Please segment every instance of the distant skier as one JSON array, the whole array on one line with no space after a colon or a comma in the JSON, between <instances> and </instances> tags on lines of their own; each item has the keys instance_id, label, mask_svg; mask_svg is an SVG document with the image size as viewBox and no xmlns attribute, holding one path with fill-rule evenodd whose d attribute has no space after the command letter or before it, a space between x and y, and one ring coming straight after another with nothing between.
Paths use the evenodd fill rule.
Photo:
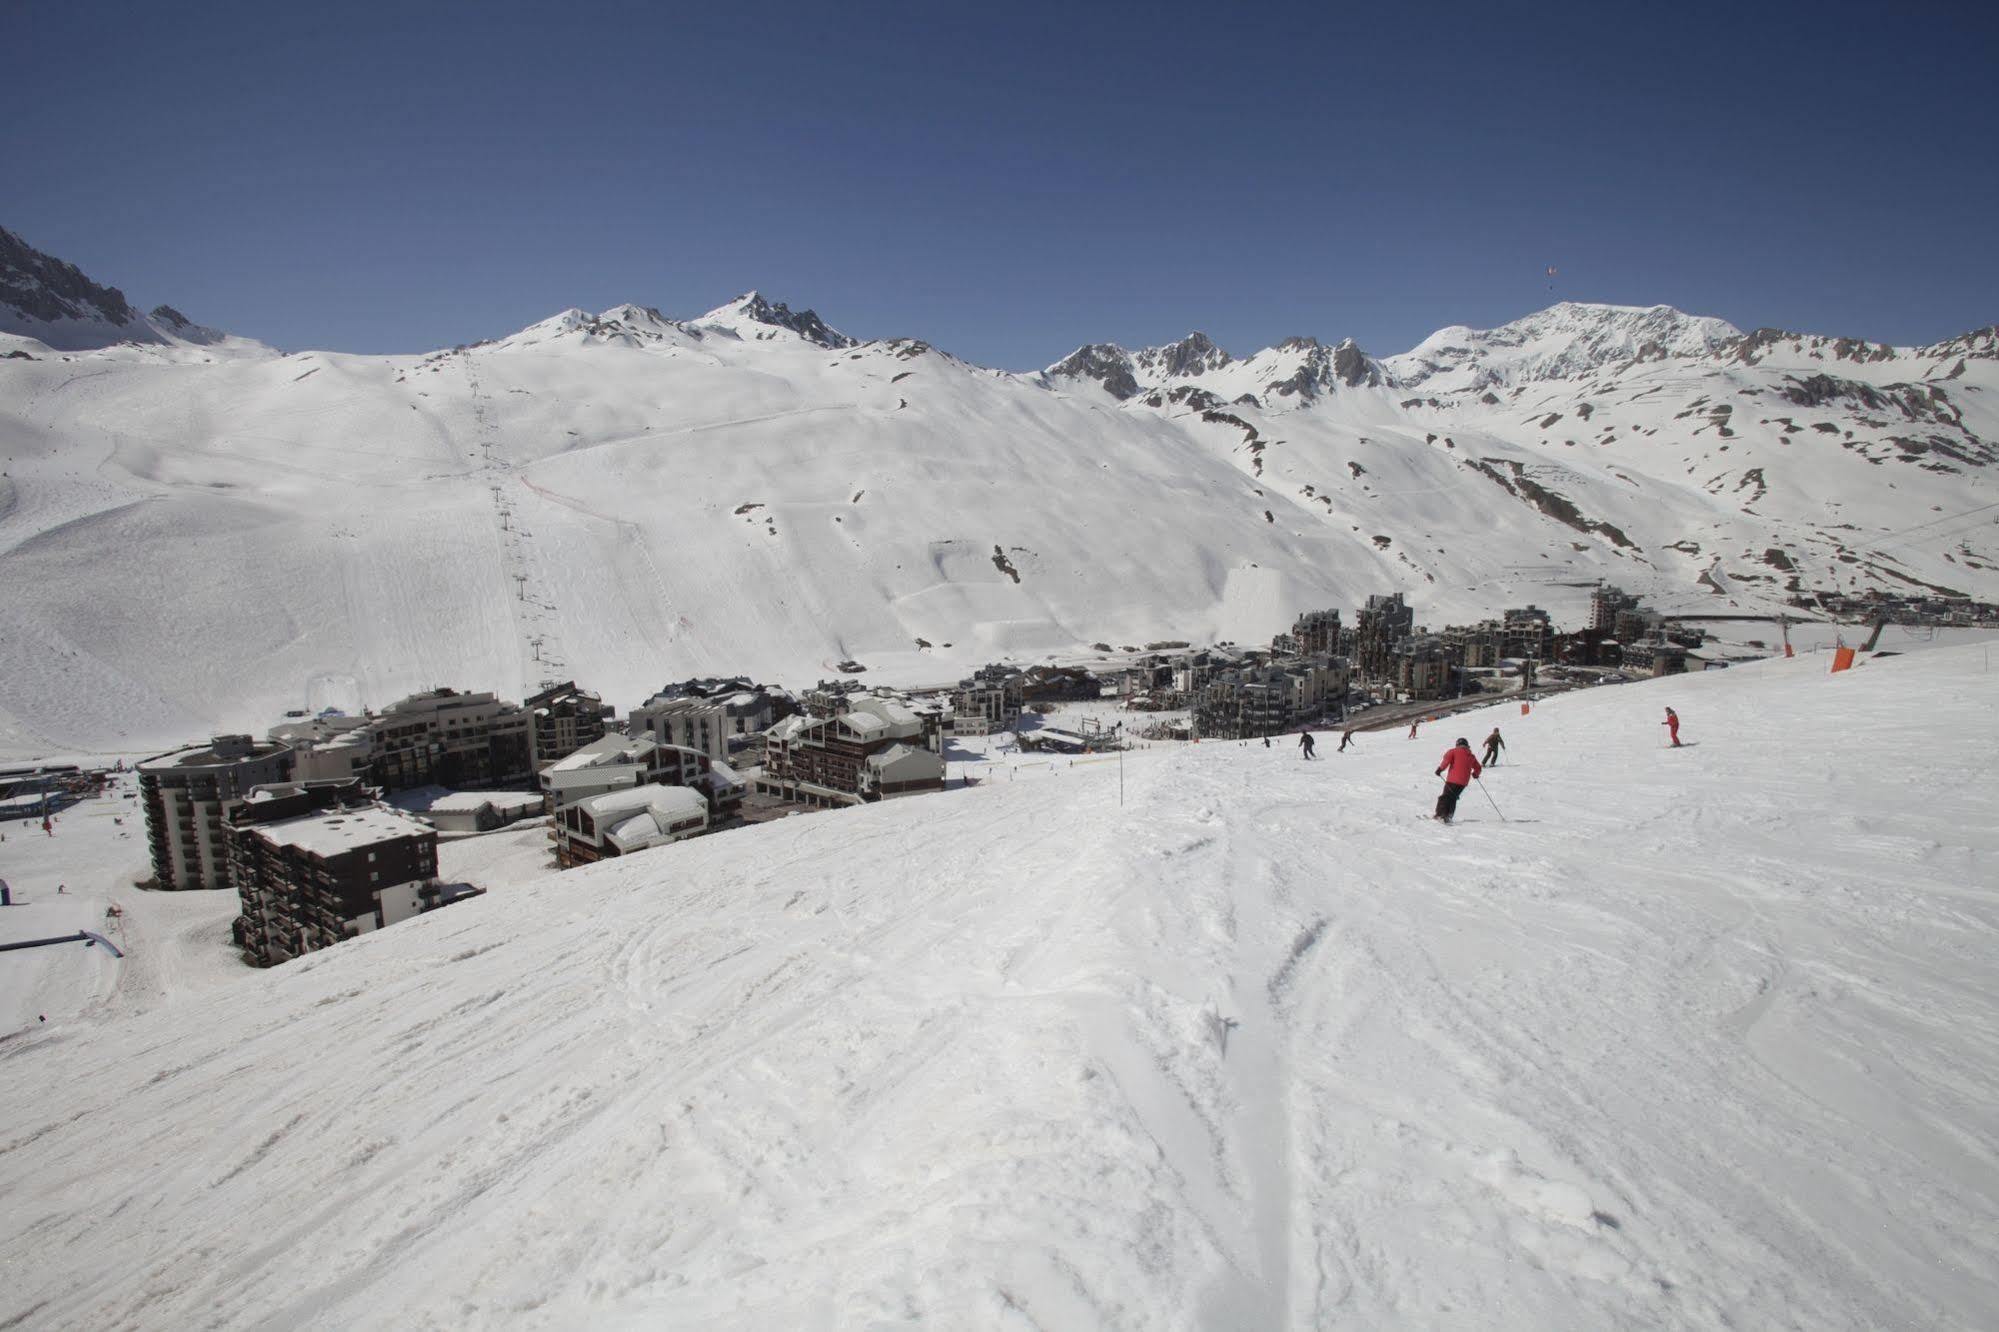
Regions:
<instances>
[{"instance_id":1,"label":"distant skier","mask_svg":"<svg viewBox=\"0 0 1999 1332\"><path fill-rule=\"evenodd\" d=\"M1438 799L1434 817L1448 824L1453 818L1459 798L1470 782L1480 776L1483 768L1471 750L1468 739L1459 737L1451 749L1447 750L1436 770L1436 774L1445 778L1445 785Z\"/></svg>"},{"instance_id":2,"label":"distant skier","mask_svg":"<svg viewBox=\"0 0 1999 1332\"><path fill-rule=\"evenodd\" d=\"M1505 747L1499 728L1495 727L1484 743L1485 752L1483 760L1484 766L1493 766L1497 763L1499 751Z\"/></svg>"},{"instance_id":3,"label":"distant skier","mask_svg":"<svg viewBox=\"0 0 1999 1332\"><path fill-rule=\"evenodd\" d=\"M1418 720L1412 719L1410 728L1408 738L1413 739L1418 737Z\"/></svg>"},{"instance_id":4,"label":"distant skier","mask_svg":"<svg viewBox=\"0 0 1999 1332\"><path fill-rule=\"evenodd\" d=\"M1263 747L1267 748L1271 747L1271 742L1270 737L1266 735L1263 739Z\"/></svg>"},{"instance_id":5,"label":"distant skier","mask_svg":"<svg viewBox=\"0 0 1999 1332\"><path fill-rule=\"evenodd\" d=\"M1353 732L1351 728L1347 728L1343 732L1340 744L1336 752L1344 752L1344 750L1351 746L1353 737Z\"/></svg>"},{"instance_id":6,"label":"distant skier","mask_svg":"<svg viewBox=\"0 0 1999 1332\"><path fill-rule=\"evenodd\" d=\"M1665 707L1666 718L1662 724L1668 728L1671 747L1681 747L1681 742L1679 738L1679 719L1674 709L1670 707Z\"/></svg>"},{"instance_id":7,"label":"distant skier","mask_svg":"<svg viewBox=\"0 0 1999 1332\"><path fill-rule=\"evenodd\" d=\"M1303 758L1308 761L1314 757L1315 742L1310 731L1300 731L1300 746Z\"/></svg>"}]
</instances>

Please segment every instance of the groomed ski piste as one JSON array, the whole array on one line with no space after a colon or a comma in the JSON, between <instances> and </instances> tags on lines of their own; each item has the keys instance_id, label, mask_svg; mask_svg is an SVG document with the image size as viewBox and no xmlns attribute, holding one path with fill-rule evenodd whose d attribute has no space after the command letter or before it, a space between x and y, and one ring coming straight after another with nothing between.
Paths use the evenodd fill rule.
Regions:
<instances>
[{"instance_id":1,"label":"groomed ski piste","mask_svg":"<svg viewBox=\"0 0 1999 1332\"><path fill-rule=\"evenodd\" d=\"M1820 656L1615 688L1378 735L1306 764L1292 747L1212 743L1139 755L1114 763L731 833L529 883L136 1013L88 1012L0 1040L0 1327L552 1327L1990 1327L1999 1299L1999 1044L1992 764L1999 682L1981 646L1873 659L1835 676ZM1510 747L1450 828L1424 821L1444 746L1501 725ZM1679 710L1691 749L1663 748L1663 707Z\"/></svg>"}]
</instances>

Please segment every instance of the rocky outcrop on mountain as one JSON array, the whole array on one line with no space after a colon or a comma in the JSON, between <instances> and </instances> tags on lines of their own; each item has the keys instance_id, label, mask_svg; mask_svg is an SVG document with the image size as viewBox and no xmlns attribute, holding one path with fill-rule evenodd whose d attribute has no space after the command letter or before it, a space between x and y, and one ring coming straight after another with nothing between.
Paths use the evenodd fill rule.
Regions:
<instances>
[{"instance_id":1,"label":"rocky outcrop on mountain","mask_svg":"<svg viewBox=\"0 0 1999 1332\"><path fill-rule=\"evenodd\" d=\"M788 329L811 342L829 349L844 349L857 345L857 340L830 327L813 311L809 309L794 312L783 302L772 303L753 291L744 296L736 307L738 313L752 321L772 327Z\"/></svg>"},{"instance_id":2,"label":"rocky outcrop on mountain","mask_svg":"<svg viewBox=\"0 0 1999 1332\"><path fill-rule=\"evenodd\" d=\"M1139 352L1133 359L1137 369L1146 373L1148 377L1168 380L1196 377L1231 364L1232 358L1204 334L1197 331L1172 344Z\"/></svg>"},{"instance_id":3,"label":"rocky outcrop on mountain","mask_svg":"<svg viewBox=\"0 0 1999 1332\"><path fill-rule=\"evenodd\" d=\"M1898 350L1885 344L1844 337L1828 337L1765 327L1738 338L1718 351L1723 358L1748 365L1758 364L1775 354L1784 354L1793 359L1835 360L1864 364L1895 360Z\"/></svg>"},{"instance_id":4,"label":"rocky outcrop on mountain","mask_svg":"<svg viewBox=\"0 0 1999 1332\"><path fill-rule=\"evenodd\" d=\"M1336 348L1328 349L1315 338L1295 337L1281 342L1273 352L1299 354L1298 364L1289 376L1266 383L1263 391L1278 398L1293 397L1309 401L1338 387L1378 386L1384 381L1380 367L1351 339L1344 340Z\"/></svg>"},{"instance_id":5,"label":"rocky outcrop on mountain","mask_svg":"<svg viewBox=\"0 0 1999 1332\"><path fill-rule=\"evenodd\" d=\"M196 324L170 305L156 306L150 314L141 315L119 289L94 282L76 266L34 249L15 234L0 227L0 332L30 337L63 351L93 350L123 344L216 346L227 342L233 350L265 353L269 348Z\"/></svg>"},{"instance_id":6,"label":"rocky outcrop on mountain","mask_svg":"<svg viewBox=\"0 0 1999 1332\"><path fill-rule=\"evenodd\" d=\"M38 251L10 231L0 227L0 305L15 312L24 319L54 323L61 320L100 321L120 329L135 322L136 314L120 290L93 282L75 266Z\"/></svg>"},{"instance_id":7,"label":"rocky outcrop on mountain","mask_svg":"<svg viewBox=\"0 0 1999 1332\"><path fill-rule=\"evenodd\" d=\"M1879 387L1822 373L1803 377L1787 375L1779 394L1788 401L1802 407L1821 407L1838 401L1874 411L1897 411L1907 420L1957 425L1962 415L1952 406L1947 391L1936 385L1891 384Z\"/></svg>"},{"instance_id":8,"label":"rocky outcrop on mountain","mask_svg":"<svg viewBox=\"0 0 1999 1332\"><path fill-rule=\"evenodd\" d=\"M1087 379L1096 382L1119 401L1131 398L1140 393L1131 356L1113 344L1091 344L1079 348L1067 358L1048 369L1045 373L1050 378Z\"/></svg>"},{"instance_id":9,"label":"rocky outcrop on mountain","mask_svg":"<svg viewBox=\"0 0 1999 1332\"><path fill-rule=\"evenodd\" d=\"M1976 360L1999 359L1999 325L1977 329L1920 349L1920 354L1925 357L1938 359L1965 358Z\"/></svg>"}]
</instances>

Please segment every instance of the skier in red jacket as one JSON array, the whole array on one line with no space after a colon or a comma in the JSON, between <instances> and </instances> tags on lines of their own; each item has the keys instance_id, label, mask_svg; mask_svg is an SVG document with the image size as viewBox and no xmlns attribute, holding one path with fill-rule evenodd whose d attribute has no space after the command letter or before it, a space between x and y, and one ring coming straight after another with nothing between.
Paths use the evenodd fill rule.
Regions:
<instances>
[{"instance_id":1,"label":"skier in red jacket","mask_svg":"<svg viewBox=\"0 0 1999 1332\"><path fill-rule=\"evenodd\" d=\"M1452 820L1459 798L1471 780L1478 778L1482 772L1482 766L1470 747L1468 739L1460 737L1440 761L1435 774L1445 777L1445 786L1438 799L1434 818L1447 823Z\"/></svg>"},{"instance_id":2,"label":"skier in red jacket","mask_svg":"<svg viewBox=\"0 0 1999 1332\"><path fill-rule=\"evenodd\" d=\"M1673 708L1665 707L1666 718L1662 724L1668 727L1671 747L1681 747L1679 736L1679 718Z\"/></svg>"}]
</instances>

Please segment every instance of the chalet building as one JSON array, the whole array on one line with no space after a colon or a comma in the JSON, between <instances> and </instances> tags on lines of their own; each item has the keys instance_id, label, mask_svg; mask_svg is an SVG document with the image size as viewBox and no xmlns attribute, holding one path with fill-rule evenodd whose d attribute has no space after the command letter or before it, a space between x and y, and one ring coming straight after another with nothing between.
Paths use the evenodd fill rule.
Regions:
<instances>
[{"instance_id":1,"label":"chalet building","mask_svg":"<svg viewBox=\"0 0 1999 1332\"><path fill-rule=\"evenodd\" d=\"M944 767L941 755L923 746L923 721L908 706L889 699L865 696L851 699L847 711L835 717L797 716L784 720L767 732L764 769L754 784L758 792L824 808L943 789Z\"/></svg>"},{"instance_id":2,"label":"chalet building","mask_svg":"<svg viewBox=\"0 0 1999 1332\"><path fill-rule=\"evenodd\" d=\"M971 677L960 682L952 695L953 733L960 735L981 735L1015 730L1024 704L1025 675L1002 665L991 665L981 669Z\"/></svg>"},{"instance_id":3,"label":"chalet building","mask_svg":"<svg viewBox=\"0 0 1999 1332\"><path fill-rule=\"evenodd\" d=\"M659 744L649 737L613 733L542 770L540 781L550 813L558 815L569 806L598 795L652 785L668 785L696 790L708 804L711 826L737 817L748 786L732 767L705 752L681 746Z\"/></svg>"},{"instance_id":4,"label":"chalet building","mask_svg":"<svg viewBox=\"0 0 1999 1332\"><path fill-rule=\"evenodd\" d=\"M567 805L555 815L552 832L558 864L565 869L666 844L701 834L708 825L708 802L699 792L680 786L645 785L594 795Z\"/></svg>"},{"instance_id":5,"label":"chalet building","mask_svg":"<svg viewBox=\"0 0 1999 1332\"><path fill-rule=\"evenodd\" d=\"M517 705L497 700L492 693L467 693L441 688L413 695L361 719L331 716L275 726L269 734L290 744L297 755L295 773L301 780L335 780L354 776L388 793L434 784L456 789L533 786L533 736L531 715Z\"/></svg>"},{"instance_id":6,"label":"chalet building","mask_svg":"<svg viewBox=\"0 0 1999 1332\"><path fill-rule=\"evenodd\" d=\"M337 782L265 786L231 811L228 834L231 871L243 909L235 924L236 941L259 966L271 966L409 918L456 899L436 879L436 831L407 815L374 802L356 779Z\"/></svg>"},{"instance_id":7,"label":"chalet building","mask_svg":"<svg viewBox=\"0 0 1999 1332\"><path fill-rule=\"evenodd\" d=\"M222 735L205 744L144 760L137 765L155 885L163 889L219 889L231 886L225 826L228 813L242 803L256 786L287 781L294 773L294 755L287 745L257 741L247 735Z\"/></svg>"},{"instance_id":8,"label":"chalet building","mask_svg":"<svg viewBox=\"0 0 1999 1332\"><path fill-rule=\"evenodd\" d=\"M607 730L606 720L614 712L596 693L578 688L573 681L558 684L529 697L523 705L532 718L534 766L537 770L603 737Z\"/></svg>"}]
</instances>

